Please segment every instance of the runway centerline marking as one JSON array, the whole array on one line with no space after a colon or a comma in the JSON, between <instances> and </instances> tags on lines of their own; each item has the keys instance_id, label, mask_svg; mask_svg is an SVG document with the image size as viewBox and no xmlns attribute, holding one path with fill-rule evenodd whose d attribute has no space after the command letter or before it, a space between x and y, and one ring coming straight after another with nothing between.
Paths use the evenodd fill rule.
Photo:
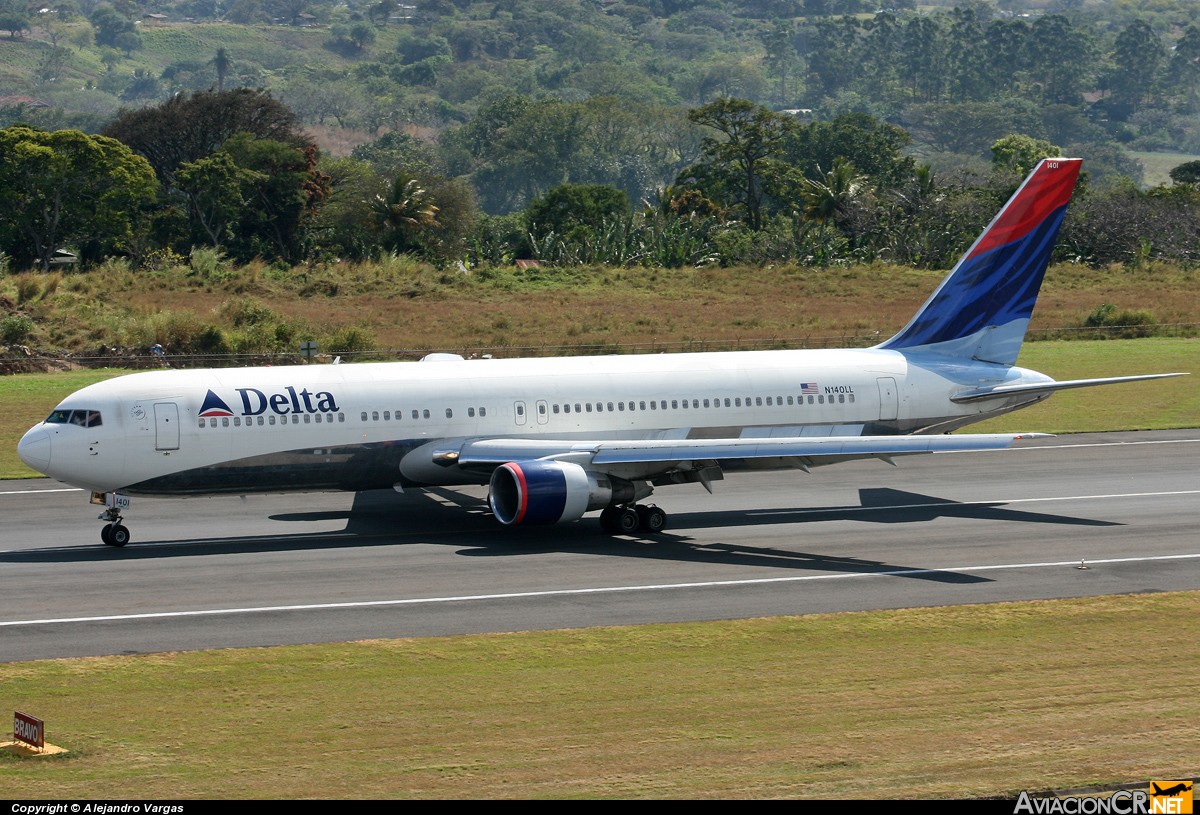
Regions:
<instances>
[{"instance_id":1,"label":"runway centerline marking","mask_svg":"<svg viewBox=\"0 0 1200 815\"><path fill-rule=\"evenodd\" d=\"M0 628L60 624L146 620L212 616L409 606L519 599L628 593L637 592L730 587L903 576L950 572L972 573L1007 570L1079 566L1081 561L1074 559L1062 561L890 570L863 572L664 584L639 585L439 597L218 609L42 619L20 620L0 622ZM1200 560L1200 553L1086 560L1090 567L1113 564Z\"/></svg>"}]
</instances>

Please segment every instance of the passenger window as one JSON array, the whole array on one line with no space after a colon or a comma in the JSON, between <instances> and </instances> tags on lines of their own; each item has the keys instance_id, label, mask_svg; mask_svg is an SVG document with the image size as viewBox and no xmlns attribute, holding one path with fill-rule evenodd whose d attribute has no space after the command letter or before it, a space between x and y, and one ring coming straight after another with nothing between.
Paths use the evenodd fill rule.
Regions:
<instances>
[{"instance_id":1,"label":"passenger window","mask_svg":"<svg viewBox=\"0 0 1200 815\"><path fill-rule=\"evenodd\" d=\"M537 407L539 415L545 415L547 411L545 403L538 403Z\"/></svg>"},{"instance_id":2,"label":"passenger window","mask_svg":"<svg viewBox=\"0 0 1200 815\"><path fill-rule=\"evenodd\" d=\"M445 411L445 415L447 419L453 418L453 413L452 408L446 408Z\"/></svg>"},{"instance_id":3,"label":"passenger window","mask_svg":"<svg viewBox=\"0 0 1200 815\"><path fill-rule=\"evenodd\" d=\"M422 412L422 417L425 419L429 419L431 414L429 410L425 408Z\"/></svg>"},{"instance_id":4,"label":"passenger window","mask_svg":"<svg viewBox=\"0 0 1200 815\"><path fill-rule=\"evenodd\" d=\"M233 421L234 427L238 427L242 424L239 417L234 417Z\"/></svg>"},{"instance_id":5,"label":"passenger window","mask_svg":"<svg viewBox=\"0 0 1200 815\"><path fill-rule=\"evenodd\" d=\"M486 415L486 408L484 407L480 407L479 409L479 413L480 417L485 417Z\"/></svg>"},{"instance_id":6,"label":"passenger window","mask_svg":"<svg viewBox=\"0 0 1200 815\"><path fill-rule=\"evenodd\" d=\"M379 415L378 411L372 411L371 415L372 421L378 421L379 419Z\"/></svg>"},{"instance_id":7,"label":"passenger window","mask_svg":"<svg viewBox=\"0 0 1200 815\"><path fill-rule=\"evenodd\" d=\"M614 404L612 402L608 402L607 405L607 409L609 412L613 412L614 408Z\"/></svg>"},{"instance_id":8,"label":"passenger window","mask_svg":"<svg viewBox=\"0 0 1200 815\"><path fill-rule=\"evenodd\" d=\"M640 401L639 404L639 409L643 411L646 410L646 402L644 401Z\"/></svg>"},{"instance_id":9,"label":"passenger window","mask_svg":"<svg viewBox=\"0 0 1200 815\"><path fill-rule=\"evenodd\" d=\"M269 425L276 425L276 416L272 415L268 417L268 421ZM366 414L364 413L362 418L365 422Z\"/></svg>"},{"instance_id":10,"label":"passenger window","mask_svg":"<svg viewBox=\"0 0 1200 815\"><path fill-rule=\"evenodd\" d=\"M386 422L390 420L390 412L388 411L384 411L383 414L383 418Z\"/></svg>"},{"instance_id":11,"label":"passenger window","mask_svg":"<svg viewBox=\"0 0 1200 815\"><path fill-rule=\"evenodd\" d=\"M305 424L311 423L311 414L310 414L305 413L303 417L303 420Z\"/></svg>"},{"instance_id":12,"label":"passenger window","mask_svg":"<svg viewBox=\"0 0 1200 815\"><path fill-rule=\"evenodd\" d=\"M415 409L411 411L412 419L415 419L413 420L419 419L419 411Z\"/></svg>"},{"instance_id":13,"label":"passenger window","mask_svg":"<svg viewBox=\"0 0 1200 815\"><path fill-rule=\"evenodd\" d=\"M560 407L557 403L552 406L552 410L553 414L557 414L556 415L560 413Z\"/></svg>"},{"instance_id":14,"label":"passenger window","mask_svg":"<svg viewBox=\"0 0 1200 815\"><path fill-rule=\"evenodd\" d=\"M229 418L227 417L223 417L221 421L222 426L225 427L229 427Z\"/></svg>"},{"instance_id":15,"label":"passenger window","mask_svg":"<svg viewBox=\"0 0 1200 815\"><path fill-rule=\"evenodd\" d=\"M360 414L360 420L364 422L367 421L368 416L366 412L365 411Z\"/></svg>"},{"instance_id":16,"label":"passenger window","mask_svg":"<svg viewBox=\"0 0 1200 815\"><path fill-rule=\"evenodd\" d=\"M468 407L467 413L469 418L474 418L475 416L475 411L474 407Z\"/></svg>"},{"instance_id":17,"label":"passenger window","mask_svg":"<svg viewBox=\"0 0 1200 815\"><path fill-rule=\"evenodd\" d=\"M851 392L848 396L848 400L850 403L854 403L855 399L855 395Z\"/></svg>"}]
</instances>

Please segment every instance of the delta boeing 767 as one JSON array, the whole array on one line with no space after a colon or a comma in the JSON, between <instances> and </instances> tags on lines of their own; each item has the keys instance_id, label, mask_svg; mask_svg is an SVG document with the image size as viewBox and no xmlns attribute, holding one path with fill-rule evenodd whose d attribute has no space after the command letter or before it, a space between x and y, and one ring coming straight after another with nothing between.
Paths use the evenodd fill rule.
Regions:
<instances>
[{"instance_id":1,"label":"delta boeing 767","mask_svg":"<svg viewBox=\"0 0 1200 815\"><path fill-rule=\"evenodd\" d=\"M175 496L488 484L490 512L505 526L574 522L596 509L607 533L660 532L668 519L661 507L641 503L659 486L697 482L707 489L734 469L800 469L858 459L1003 448L1031 434L951 434L963 426L1039 402L1059 390L1177 375L1167 373L1060 382L1015 365L1050 256L1080 169L1080 160L1060 158L1041 161L906 327L875 348L481 360L437 353L417 362L158 371L126 375L80 389L25 434L18 447L21 460L42 474L93 492L93 502L104 504L102 541L123 547L131 536L122 518L132 496Z\"/></svg>"}]
</instances>

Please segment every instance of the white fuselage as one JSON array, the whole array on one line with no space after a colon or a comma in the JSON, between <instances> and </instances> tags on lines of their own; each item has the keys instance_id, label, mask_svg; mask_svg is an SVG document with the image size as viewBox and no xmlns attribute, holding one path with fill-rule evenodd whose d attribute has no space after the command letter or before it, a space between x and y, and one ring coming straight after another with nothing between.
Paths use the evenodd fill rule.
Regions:
<instances>
[{"instance_id":1,"label":"white fuselage","mask_svg":"<svg viewBox=\"0 0 1200 815\"><path fill-rule=\"evenodd\" d=\"M481 475L433 461L432 454L450 441L479 438L564 439L681 439L880 435L945 432L1040 399L1044 394L955 405L949 397L976 386L1050 381L1046 376L1019 368L874 349L854 350L743 352L499 360L436 359L419 362L162 371L126 375L82 389L65 400L48 420L33 427L20 443L21 458L47 475L93 491L156 494L242 493L310 489L359 489L409 485L480 483Z\"/></svg>"}]
</instances>

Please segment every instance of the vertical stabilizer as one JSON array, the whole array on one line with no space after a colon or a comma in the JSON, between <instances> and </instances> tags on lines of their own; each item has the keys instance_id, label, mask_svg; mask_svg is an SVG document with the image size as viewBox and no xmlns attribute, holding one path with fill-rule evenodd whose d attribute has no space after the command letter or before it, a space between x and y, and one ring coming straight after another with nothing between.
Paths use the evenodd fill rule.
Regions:
<instances>
[{"instance_id":1,"label":"vertical stabilizer","mask_svg":"<svg viewBox=\"0 0 1200 815\"><path fill-rule=\"evenodd\" d=\"M1015 365L1050 257L1080 170L1081 159L1042 159L938 288L906 327L878 348L926 352L1009 365Z\"/></svg>"}]
</instances>

